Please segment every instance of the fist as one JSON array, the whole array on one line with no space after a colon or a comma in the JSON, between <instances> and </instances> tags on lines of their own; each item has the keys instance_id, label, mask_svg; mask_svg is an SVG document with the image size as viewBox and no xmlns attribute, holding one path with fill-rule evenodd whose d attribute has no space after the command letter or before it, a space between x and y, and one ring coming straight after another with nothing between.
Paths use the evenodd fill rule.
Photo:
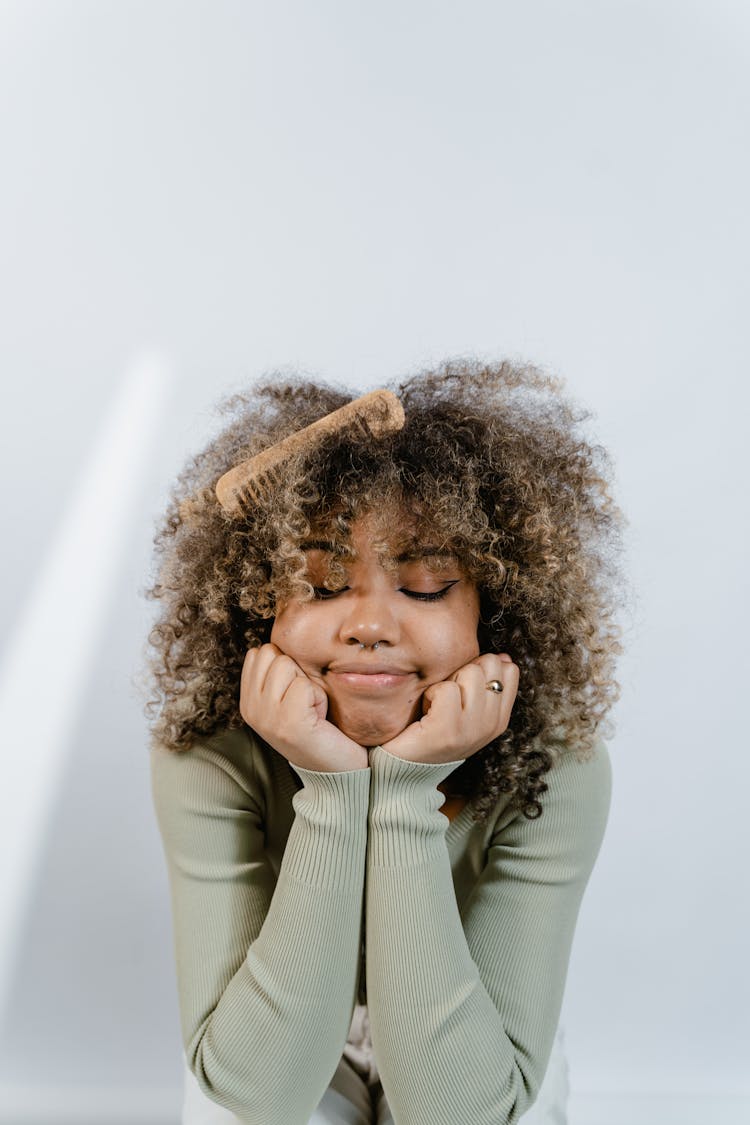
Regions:
<instances>
[{"instance_id":1,"label":"fist","mask_svg":"<svg viewBox=\"0 0 750 1125\"><path fill-rule=\"evenodd\" d=\"M390 753L410 761L436 764L467 758L497 737L507 728L518 688L520 670L508 654L485 653L478 656L455 672L446 680L432 684L422 695L422 717L382 747ZM487 689L487 682L498 680L502 686L502 693Z\"/></svg>"},{"instance_id":2,"label":"fist","mask_svg":"<svg viewBox=\"0 0 750 1125\"><path fill-rule=\"evenodd\" d=\"M353 741L326 719L329 698L321 687L312 682L296 662L271 642L247 651L242 670L239 709L243 720L275 749L294 765L317 772L338 772L369 767L367 750Z\"/></svg>"}]
</instances>

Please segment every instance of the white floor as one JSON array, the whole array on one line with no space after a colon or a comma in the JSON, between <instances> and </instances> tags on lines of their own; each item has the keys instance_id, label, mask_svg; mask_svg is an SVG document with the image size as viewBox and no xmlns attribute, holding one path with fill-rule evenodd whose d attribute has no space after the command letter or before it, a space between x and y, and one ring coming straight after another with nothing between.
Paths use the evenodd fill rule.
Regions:
<instances>
[{"instance_id":1,"label":"white floor","mask_svg":"<svg viewBox=\"0 0 750 1125\"><path fill-rule=\"evenodd\" d=\"M750 1121L750 1097L724 1097L720 1095L624 1094L579 1094L570 1095L568 1110L568 1125L748 1125Z\"/></svg>"},{"instance_id":2,"label":"white floor","mask_svg":"<svg viewBox=\"0 0 750 1125\"><path fill-rule=\"evenodd\" d=\"M135 1091L129 1090L22 1089L0 1088L0 1125L179 1125L181 1091L172 1089ZM750 1097L724 1097L717 1095L691 1096L675 1095L593 1094L571 1093L566 1125L747 1125L750 1121Z\"/></svg>"}]
</instances>

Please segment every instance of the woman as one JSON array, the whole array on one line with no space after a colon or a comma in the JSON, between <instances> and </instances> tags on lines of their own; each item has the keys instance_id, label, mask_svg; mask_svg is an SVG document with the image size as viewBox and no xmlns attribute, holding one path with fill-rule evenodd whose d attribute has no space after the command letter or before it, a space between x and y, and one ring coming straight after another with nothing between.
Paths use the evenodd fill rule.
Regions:
<instances>
[{"instance_id":1,"label":"woman","mask_svg":"<svg viewBox=\"0 0 750 1125\"><path fill-rule=\"evenodd\" d=\"M180 1011L188 1081L183 1121L298 1122L515 1123L538 1096L555 1038L577 914L604 833L610 800L610 764L600 725L619 691L611 673L620 645L610 619L619 576L612 555L623 518L608 495L606 454L576 433L579 420L552 380L529 368L463 362L418 375L397 387L406 423L386 437L336 429L288 459L282 478L238 520L216 503L216 481L234 465L345 404L354 395L300 380L227 401L237 416L182 475L156 543L165 557L152 595L165 599L165 612L151 634L162 711L153 729L152 786L171 887Z\"/></svg>"}]
</instances>

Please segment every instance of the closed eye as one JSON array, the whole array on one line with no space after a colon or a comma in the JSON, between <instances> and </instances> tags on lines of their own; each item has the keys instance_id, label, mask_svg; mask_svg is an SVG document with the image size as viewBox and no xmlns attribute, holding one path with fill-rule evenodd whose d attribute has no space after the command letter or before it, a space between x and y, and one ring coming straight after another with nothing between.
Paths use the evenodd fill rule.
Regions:
<instances>
[{"instance_id":1,"label":"closed eye","mask_svg":"<svg viewBox=\"0 0 750 1125\"><path fill-rule=\"evenodd\" d=\"M400 591L409 597L424 601L437 601L444 597L452 587L459 580L453 580L447 584L444 588L438 591L429 593L413 592L401 587Z\"/></svg>"},{"instance_id":2,"label":"closed eye","mask_svg":"<svg viewBox=\"0 0 750 1125\"><path fill-rule=\"evenodd\" d=\"M315 587L314 585L313 590L314 595L317 600L326 600L335 597L342 590L332 591L324 587ZM343 589L348 589L348 587L344 587Z\"/></svg>"},{"instance_id":3,"label":"closed eye","mask_svg":"<svg viewBox=\"0 0 750 1125\"><path fill-rule=\"evenodd\" d=\"M428 593L413 591L403 588L399 588L399 591L408 597L418 600L427 601L437 601L443 598L448 592L459 580L450 581L442 590ZM328 600L349 589L348 585L341 588L342 589L332 591L324 587L313 587L314 595L317 600Z\"/></svg>"}]
</instances>

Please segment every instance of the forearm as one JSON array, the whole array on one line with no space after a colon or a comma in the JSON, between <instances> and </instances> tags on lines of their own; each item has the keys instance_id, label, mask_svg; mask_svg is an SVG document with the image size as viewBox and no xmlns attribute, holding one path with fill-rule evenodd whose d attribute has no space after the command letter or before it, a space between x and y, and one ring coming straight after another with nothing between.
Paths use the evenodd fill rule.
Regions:
<instances>
[{"instance_id":1,"label":"forearm","mask_svg":"<svg viewBox=\"0 0 750 1125\"><path fill-rule=\"evenodd\" d=\"M227 981L219 1000L194 1029L186 1046L186 1059L207 1096L249 1121L270 1125L304 1125L318 1103L341 1056L351 1018L359 968L370 770L337 774L316 774L300 771L306 786L292 798L296 815L290 831L274 893L261 928L235 974ZM192 975L201 971L194 959ZM195 931L186 938L194 944Z\"/></svg>"},{"instance_id":2,"label":"forearm","mask_svg":"<svg viewBox=\"0 0 750 1125\"><path fill-rule=\"evenodd\" d=\"M373 1041L383 1086L395 1118L413 1125L448 1125L468 1119L475 1125L513 1123L530 1104L513 1048L468 948L456 900L445 835L449 820L438 810L443 799L436 787L459 763L432 765L398 762L377 747L370 755L372 771L366 887L367 991Z\"/></svg>"}]
</instances>

